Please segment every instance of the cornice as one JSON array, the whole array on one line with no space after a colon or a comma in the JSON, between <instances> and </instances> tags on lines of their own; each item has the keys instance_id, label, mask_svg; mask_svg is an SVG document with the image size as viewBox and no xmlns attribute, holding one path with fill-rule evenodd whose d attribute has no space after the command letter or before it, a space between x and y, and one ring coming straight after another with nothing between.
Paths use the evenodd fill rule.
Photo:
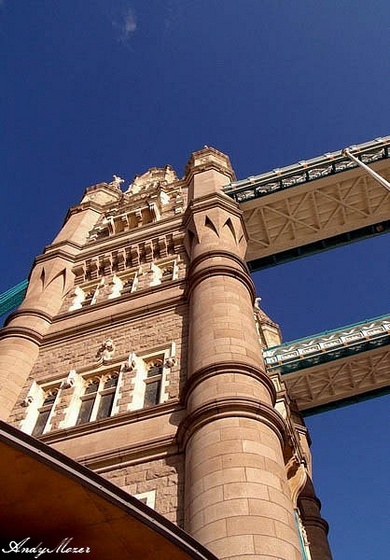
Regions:
<instances>
[{"instance_id":1,"label":"cornice","mask_svg":"<svg viewBox=\"0 0 390 560\"><path fill-rule=\"evenodd\" d=\"M193 214L211 209L217 207L224 209L233 214L237 217L241 218L243 213L237 202L221 191L222 192L215 192L189 201L188 205L183 215L184 219L184 225L188 225L187 224Z\"/></svg>"},{"instance_id":2,"label":"cornice","mask_svg":"<svg viewBox=\"0 0 390 560\"><path fill-rule=\"evenodd\" d=\"M154 439L109 451L93 454L84 457L80 457L76 460L82 464L101 474L112 470L112 468L124 468L135 464L139 464L164 458L174 455L179 455L179 451L176 439L176 435L154 438Z\"/></svg>"},{"instance_id":3,"label":"cornice","mask_svg":"<svg viewBox=\"0 0 390 560\"><path fill-rule=\"evenodd\" d=\"M107 205L103 206L92 200L88 200L72 206L69 209L66 215L64 221L64 225L74 213L76 214L86 210L93 210L99 213L102 213ZM113 193L109 190L110 194ZM90 189L94 189L91 186Z\"/></svg>"},{"instance_id":4,"label":"cornice","mask_svg":"<svg viewBox=\"0 0 390 560\"><path fill-rule=\"evenodd\" d=\"M177 399L173 399L168 402L156 405L153 407L130 411L114 415L106 418L67 428L62 428L54 430L38 438L39 440L49 445L62 442L93 434L109 429L116 428L167 415L179 414L183 414L184 410Z\"/></svg>"},{"instance_id":5,"label":"cornice","mask_svg":"<svg viewBox=\"0 0 390 560\"><path fill-rule=\"evenodd\" d=\"M36 317L51 324L53 320L52 316L46 312L42 310L38 310L35 308L23 307L19 308L13 312L7 317L5 321L3 330L15 329L19 328L23 329L25 327L8 327L9 322L13 320L14 318L26 316L31 316Z\"/></svg>"},{"instance_id":6,"label":"cornice","mask_svg":"<svg viewBox=\"0 0 390 560\"><path fill-rule=\"evenodd\" d=\"M122 197L124 193L121 191L120 187L116 186L115 186L111 183L102 182L90 186L85 189L84 197L85 196L91 192L101 191L105 191L109 193L110 194L114 194L118 199Z\"/></svg>"},{"instance_id":7,"label":"cornice","mask_svg":"<svg viewBox=\"0 0 390 560\"><path fill-rule=\"evenodd\" d=\"M223 397L207 402L188 415L180 424L177 435L180 448L184 450L188 442L195 433L204 426L218 420L226 418L246 418L258 421L268 426L277 436L283 448L286 442L286 425L281 415L272 407L253 398L231 397Z\"/></svg>"},{"instance_id":8,"label":"cornice","mask_svg":"<svg viewBox=\"0 0 390 560\"><path fill-rule=\"evenodd\" d=\"M220 374L227 374L236 373L248 376L261 382L269 392L272 403L275 404L276 400L276 390L274 384L266 372L249 364L242 362L230 361L221 361L199 369L190 375L184 387L182 395L182 401L185 407L187 406L189 397L192 392L199 384L208 379Z\"/></svg>"},{"instance_id":9,"label":"cornice","mask_svg":"<svg viewBox=\"0 0 390 560\"><path fill-rule=\"evenodd\" d=\"M163 284L159 287L161 292L176 288L179 292L165 299L161 298L157 301L144 305L141 300L137 305L134 305L135 301L155 294L156 287L148 288L120 297L120 301L115 302L119 305L132 302L130 303L134 304L119 312L115 312L113 300L108 300L103 302L97 303L90 307L63 313L53 319L53 328L68 319L72 320L77 317L81 320L78 323L69 327L62 327L56 332L47 334L45 338L45 342L50 343L55 342L59 339L64 342L67 338L92 332L103 327L119 326L127 320L134 317L141 319L162 311L166 312L186 304L184 294L185 279L171 281L167 284ZM110 311L106 316L94 319L93 314L106 308Z\"/></svg>"},{"instance_id":10,"label":"cornice","mask_svg":"<svg viewBox=\"0 0 390 560\"><path fill-rule=\"evenodd\" d=\"M303 515L303 522L305 527L316 527L322 529L327 535L329 531L329 525L327 521L321 517L307 515Z\"/></svg>"},{"instance_id":11,"label":"cornice","mask_svg":"<svg viewBox=\"0 0 390 560\"><path fill-rule=\"evenodd\" d=\"M185 233L181 228L184 213L176 217L171 217L162 219L124 232L118 233L113 236L94 241L89 241L83 246L81 258L85 259L105 251L109 251L121 249L127 247L131 240L131 244L137 244L156 237L168 234L172 234L176 238L184 237Z\"/></svg>"},{"instance_id":12,"label":"cornice","mask_svg":"<svg viewBox=\"0 0 390 560\"><path fill-rule=\"evenodd\" d=\"M212 170L216 171L225 177L232 182L236 180L236 177L233 169L229 169L221 166L221 164L212 160L199 164L194 165L193 167L187 164L186 171L185 179L187 184L189 185L195 176L206 171Z\"/></svg>"},{"instance_id":13,"label":"cornice","mask_svg":"<svg viewBox=\"0 0 390 560\"><path fill-rule=\"evenodd\" d=\"M39 256L43 256L48 252L53 249L56 249L60 247L68 245L69 246L76 249L77 250L81 250L83 246L73 241L69 240L63 240L65 241L61 241L47 245L44 250L45 252L41 255Z\"/></svg>"},{"instance_id":14,"label":"cornice","mask_svg":"<svg viewBox=\"0 0 390 560\"><path fill-rule=\"evenodd\" d=\"M13 338L22 338L29 341L35 343L33 344L41 345L43 341L43 336L39 333L33 330L26 327L18 326L19 327L6 326L1 330L0 335L0 340L12 337Z\"/></svg>"},{"instance_id":15,"label":"cornice","mask_svg":"<svg viewBox=\"0 0 390 560\"><path fill-rule=\"evenodd\" d=\"M205 260L216 257L217 258L226 258L235 262L239 265L248 276L250 276L249 269L245 261L240 257L234 253L226 250L220 249L216 249L211 251L206 251L194 258L191 262L189 268L188 275L192 274L194 268Z\"/></svg>"},{"instance_id":16,"label":"cornice","mask_svg":"<svg viewBox=\"0 0 390 560\"><path fill-rule=\"evenodd\" d=\"M81 251L81 246L71 242L66 241L55 245L45 247L45 252L37 256L34 260L34 264L38 264L47 261L51 260L55 257L61 258L68 261L69 263L74 264L76 257L76 255L67 251L62 248L67 245L74 248L78 251Z\"/></svg>"}]
</instances>

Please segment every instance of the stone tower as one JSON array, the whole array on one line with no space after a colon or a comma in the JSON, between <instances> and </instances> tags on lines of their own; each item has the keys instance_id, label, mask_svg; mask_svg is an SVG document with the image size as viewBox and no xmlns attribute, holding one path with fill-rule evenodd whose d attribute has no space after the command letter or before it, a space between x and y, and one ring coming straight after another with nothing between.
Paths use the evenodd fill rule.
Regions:
<instances>
[{"instance_id":1,"label":"stone tower","mask_svg":"<svg viewBox=\"0 0 390 560\"><path fill-rule=\"evenodd\" d=\"M235 178L228 156L207 146L191 156L183 179L178 179L172 167L154 168L137 177L124 193L119 178L89 187L80 203L69 210L62 230L34 263L24 304L8 319L0 341L1 370L0 417L75 459L134 495L184 529L221 559L330 559L326 522L320 517L320 504L313 491L308 433L278 374L266 374L261 348L280 342L279 329L258 306L252 281L245 263L246 231L237 203L223 193L222 187Z\"/></svg>"}]
</instances>

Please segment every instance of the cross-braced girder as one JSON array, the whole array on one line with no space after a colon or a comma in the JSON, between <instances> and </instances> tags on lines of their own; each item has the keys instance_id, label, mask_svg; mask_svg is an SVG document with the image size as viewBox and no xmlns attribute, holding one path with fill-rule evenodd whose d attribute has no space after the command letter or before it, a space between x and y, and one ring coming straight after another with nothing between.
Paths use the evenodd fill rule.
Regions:
<instances>
[{"instance_id":1,"label":"cross-braced girder","mask_svg":"<svg viewBox=\"0 0 390 560\"><path fill-rule=\"evenodd\" d=\"M362 397L381 390L385 391L389 387L390 371L390 346L379 348L313 367L282 376L287 385L290 397L296 401L299 409L304 413L309 414L344 401L354 398Z\"/></svg>"},{"instance_id":2,"label":"cross-braced girder","mask_svg":"<svg viewBox=\"0 0 390 560\"><path fill-rule=\"evenodd\" d=\"M267 173L229 184L224 189L225 193L235 199L243 212L249 238L246 259L251 270L255 270L370 236L390 231L390 190L350 159L345 151L339 151ZM350 148L349 152L374 170L387 182L390 178L390 136Z\"/></svg>"},{"instance_id":3,"label":"cross-braced girder","mask_svg":"<svg viewBox=\"0 0 390 560\"><path fill-rule=\"evenodd\" d=\"M323 179L315 183L309 183L287 191L280 191L268 196L241 204L249 238L246 260L250 263L284 252L305 246L357 230L374 226L373 233L381 233L386 227L385 223L390 219L390 192L372 178L360 170L352 170L340 176ZM378 165L377 169L385 178L390 179L390 163L386 161Z\"/></svg>"}]
</instances>

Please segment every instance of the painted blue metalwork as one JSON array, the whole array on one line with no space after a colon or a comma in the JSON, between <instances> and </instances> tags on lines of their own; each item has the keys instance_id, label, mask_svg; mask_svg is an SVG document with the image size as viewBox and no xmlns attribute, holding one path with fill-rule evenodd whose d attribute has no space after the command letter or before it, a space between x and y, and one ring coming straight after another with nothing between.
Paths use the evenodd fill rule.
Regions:
<instances>
[{"instance_id":1,"label":"painted blue metalwork","mask_svg":"<svg viewBox=\"0 0 390 560\"><path fill-rule=\"evenodd\" d=\"M302 258L329 250L338 247L377 236L390 233L390 219L386 221L361 228L307 244L296 247L247 262L250 271L253 272Z\"/></svg>"},{"instance_id":2,"label":"painted blue metalwork","mask_svg":"<svg viewBox=\"0 0 390 560\"><path fill-rule=\"evenodd\" d=\"M336 152L326 154L322 156L262 174L238 181L233 182L224 187L224 192L237 202L241 203L268 195L274 192L297 186L309 182L356 168L359 165L352 160L341 150ZM390 158L390 135L370 142L350 147L350 152L366 164Z\"/></svg>"},{"instance_id":3,"label":"painted blue metalwork","mask_svg":"<svg viewBox=\"0 0 390 560\"><path fill-rule=\"evenodd\" d=\"M302 557L302 560L309 560L306 551L306 549L301 529L301 527L298 514L296 510L294 510L294 517L298 534L299 538L300 545Z\"/></svg>"},{"instance_id":4,"label":"painted blue metalwork","mask_svg":"<svg viewBox=\"0 0 390 560\"><path fill-rule=\"evenodd\" d=\"M0 295L0 316L1 316L10 311L21 304L25 296L26 290L27 290L28 280L24 280L5 292Z\"/></svg>"},{"instance_id":5,"label":"painted blue metalwork","mask_svg":"<svg viewBox=\"0 0 390 560\"><path fill-rule=\"evenodd\" d=\"M359 352L390 344L390 315L384 315L379 317L321 333L286 343L263 351L266 366L268 371L277 369L283 374L289 373Z\"/></svg>"}]
</instances>

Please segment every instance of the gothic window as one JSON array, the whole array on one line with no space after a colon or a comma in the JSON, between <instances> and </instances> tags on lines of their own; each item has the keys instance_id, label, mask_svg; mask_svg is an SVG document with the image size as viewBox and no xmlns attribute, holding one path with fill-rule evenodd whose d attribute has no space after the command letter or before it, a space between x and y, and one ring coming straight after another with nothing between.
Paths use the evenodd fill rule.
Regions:
<instances>
[{"instance_id":1,"label":"gothic window","mask_svg":"<svg viewBox=\"0 0 390 560\"><path fill-rule=\"evenodd\" d=\"M121 290L121 295L124 295L132 292L134 281L134 277L132 276L124 279L123 280L123 286Z\"/></svg>"},{"instance_id":2,"label":"gothic window","mask_svg":"<svg viewBox=\"0 0 390 560\"><path fill-rule=\"evenodd\" d=\"M84 299L81 303L82 308L83 307L86 307L90 305L93 301L96 291L96 287L94 287L84 291Z\"/></svg>"},{"instance_id":3,"label":"gothic window","mask_svg":"<svg viewBox=\"0 0 390 560\"><path fill-rule=\"evenodd\" d=\"M162 282L170 280L174 279L173 278L174 268L173 264L171 264L164 266L162 269L162 275L161 280Z\"/></svg>"},{"instance_id":4,"label":"gothic window","mask_svg":"<svg viewBox=\"0 0 390 560\"><path fill-rule=\"evenodd\" d=\"M58 392L58 389L53 389L45 393L43 402L41 406L38 410L38 416L33 429L32 435L36 437L43 434L48 425L49 418L54 408L54 406Z\"/></svg>"},{"instance_id":5,"label":"gothic window","mask_svg":"<svg viewBox=\"0 0 390 560\"><path fill-rule=\"evenodd\" d=\"M82 424L99 419L106 418L113 414L113 410L115 403L119 376L116 372L110 374L92 378L88 380L85 388L84 393L81 397L81 403L76 423L76 425Z\"/></svg>"},{"instance_id":6,"label":"gothic window","mask_svg":"<svg viewBox=\"0 0 390 560\"><path fill-rule=\"evenodd\" d=\"M163 372L163 361L160 359L154 359L147 363L147 375L145 379L144 407L147 408L155 405L160 403L161 399L161 392Z\"/></svg>"}]
</instances>

